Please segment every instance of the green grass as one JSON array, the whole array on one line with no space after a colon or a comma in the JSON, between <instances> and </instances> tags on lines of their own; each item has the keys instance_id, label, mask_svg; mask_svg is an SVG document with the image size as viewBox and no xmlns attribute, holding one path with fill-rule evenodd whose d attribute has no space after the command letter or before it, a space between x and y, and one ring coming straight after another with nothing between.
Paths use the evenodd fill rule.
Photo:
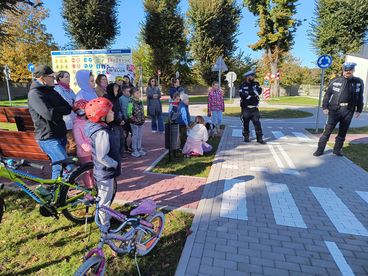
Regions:
<instances>
[{"instance_id":1,"label":"green grass","mask_svg":"<svg viewBox=\"0 0 368 276\"><path fill-rule=\"evenodd\" d=\"M368 127L359 127L355 128L351 128L348 130L348 134L368 134ZM306 130L313 134L316 134L315 129L307 128ZM318 130L318 134L321 134L323 132L323 128L319 128ZM332 133L335 134L339 133L338 132L338 128L335 128Z\"/></svg>"},{"instance_id":2,"label":"green grass","mask_svg":"<svg viewBox=\"0 0 368 276\"><path fill-rule=\"evenodd\" d=\"M62 217L58 220L43 217L39 214L38 207L34 202L22 193L6 191L2 191L1 194L5 200L7 207L0 229L0 274L13 275L72 275L81 264L86 244L89 250L97 246L100 235L96 225L92 224L92 233L89 241L83 226L77 226ZM174 275L193 217L192 215L176 211L170 211L165 214L166 220L164 234L155 249L148 255L137 260L143 275ZM107 275L137 275L133 256L114 257L110 248L105 245L104 250L107 260Z\"/></svg>"},{"instance_id":3,"label":"green grass","mask_svg":"<svg viewBox=\"0 0 368 276\"><path fill-rule=\"evenodd\" d=\"M272 98L267 101L267 103L272 104L286 105L303 106L317 106L318 104L318 99L313 98L309 97L301 96L282 96L284 97Z\"/></svg>"},{"instance_id":4,"label":"green grass","mask_svg":"<svg viewBox=\"0 0 368 276\"><path fill-rule=\"evenodd\" d=\"M167 154L155 167L152 172L158 173L180 175L184 175L202 177L208 177L219 143L222 138L217 136L209 139L208 143L212 145L213 148L211 153L202 156L189 158L185 158L182 154L178 154L177 158L174 157L171 163Z\"/></svg>"},{"instance_id":5,"label":"green grass","mask_svg":"<svg viewBox=\"0 0 368 276\"><path fill-rule=\"evenodd\" d=\"M5 130L17 131L17 127L15 123L0 122L0 129Z\"/></svg>"},{"instance_id":6,"label":"green grass","mask_svg":"<svg viewBox=\"0 0 368 276\"><path fill-rule=\"evenodd\" d=\"M19 99L15 100L12 100L12 106L26 106L24 107L28 106L28 100L26 99ZM0 106L10 106L10 102L7 100L4 100L0 101Z\"/></svg>"},{"instance_id":7,"label":"green grass","mask_svg":"<svg viewBox=\"0 0 368 276\"><path fill-rule=\"evenodd\" d=\"M291 118L303 118L313 116L311 113L304 111L292 109L267 108L260 108L261 119L262 118L270 118L274 119ZM225 110L224 115L226 116L230 116L239 117L241 112L241 111L240 107L226 107Z\"/></svg>"},{"instance_id":8,"label":"green grass","mask_svg":"<svg viewBox=\"0 0 368 276\"><path fill-rule=\"evenodd\" d=\"M368 153L368 144L357 144L345 143L343 149L343 151L344 155L356 164L365 170L368 171L368 157L367 159ZM328 144L332 149L334 145L334 143L328 143Z\"/></svg>"}]
</instances>

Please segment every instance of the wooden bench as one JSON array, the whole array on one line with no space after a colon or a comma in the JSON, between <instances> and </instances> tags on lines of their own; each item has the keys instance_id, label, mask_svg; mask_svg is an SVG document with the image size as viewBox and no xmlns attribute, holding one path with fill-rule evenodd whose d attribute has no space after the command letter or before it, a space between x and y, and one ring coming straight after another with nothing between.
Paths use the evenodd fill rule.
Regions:
<instances>
[{"instance_id":1,"label":"wooden bench","mask_svg":"<svg viewBox=\"0 0 368 276\"><path fill-rule=\"evenodd\" d=\"M29 159L34 160L49 160L49 157L41 150L34 137L34 129L33 122L27 108L23 107L0 107L0 122L16 123L18 131L0 130L0 154L6 157L12 157Z\"/></svg>"}]
</instances>

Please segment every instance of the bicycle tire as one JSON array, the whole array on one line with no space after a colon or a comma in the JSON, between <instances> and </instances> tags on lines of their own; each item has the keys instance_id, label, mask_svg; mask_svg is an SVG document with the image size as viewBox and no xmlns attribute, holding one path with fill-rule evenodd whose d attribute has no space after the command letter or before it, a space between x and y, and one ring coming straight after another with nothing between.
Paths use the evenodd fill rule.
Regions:
<instances>
[{"instance_id":1,"label":"bicycle tire","mask_svg":"<svg viewBox=\"0 0 368 276\"><path fill-rule=\"evenodd\" d=\"M86 219L86 206L81 202L80 206L73 211L72 208L69 208L62 210L63 215L69 220L77 224L84 224ZM92 162L81 165L77 170L75 170L72 174L69 179L69 183L78 183L79 186L84 186L84 183L79 182L82 180L83 182L83 175L89 171L93 175L93 163ZM60 201L60 206L66 206L67 204L68 196L69 192L73 192L73 188L65 185L61 189L59 203ZM93 222L94 218L94 209L89 207L91 213L87 217L87 222L89 223ZM117 183L115 178L114 183L114 189L113 193L112 202L114 200L117 189ZM98 194L98 190L96 185L94 182L94 189L96 190L96 194ZM84 210L81 212L80 214L80 210Z\"/></svg>"},{"instance_id":2,"label":"bicycle tire","mask_svg":"<svg viewBox=\"0 0 368 276\"><path fill-rule=\"evenodd\" d=\"M88 258L77 270L74 274L74 276L82 276L89 275L88 272L92 269L91 273L92 271L93 275L96 275L103 276L105 273L106 267L106 263L104 266L100 274L97 274L99 266L102 261L102 257L100 256L93 256L89 258Z\"/></svg>"},{"instance_id":3,"label":"bicycle tire","mask_svg":"<svg viewBox=\"0 0 368 276\"><path fill-rule=\"evenodd\" d=\"M155 225L153 222L157 217L160 221L159 228L157 232L156 233L157 238L152 237L147 240L143 240L144 237L149 234L144 233L143 231L139 231L137 235L136 242L141 244L145 246L146 249L144 251L140 250L137 251L137 255L140 256L144 256L148 254L156 245L160 238L164 229L165 221L165 217L163 213L161 212L157 212L147 217L145 220Z\"/></svg>"}]
</instances>

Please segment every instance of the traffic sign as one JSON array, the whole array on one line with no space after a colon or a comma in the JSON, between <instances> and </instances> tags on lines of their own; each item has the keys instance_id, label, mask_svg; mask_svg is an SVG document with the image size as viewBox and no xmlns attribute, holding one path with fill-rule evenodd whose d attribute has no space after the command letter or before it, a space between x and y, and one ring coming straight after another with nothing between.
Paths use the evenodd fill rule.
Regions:
<instances>
[{"instance_id":1,"label":"traffic sign","mask_svg":"<svg viewBox=\"0 0 368 276\"><path fill-rule=\"evenodd\" d=\"M231 71L232 72L228 72L226 75L226 80L228 81L229 85L229 87L232 87L234 82L237 78L237 77L236 73Z\"/></svg>"},{"instance_id":2,"label":"traffic sign","mask_svg":"<svg viewBox=\"0 0 368 276\"><path fill-rule=\"evenodd\" d=\"M317 63L318 67L322 69L326 69L330 67L332 63L332 57L329 55L323 54L325 55L322 55L318 58Z\"/></svg>"},{"instance_id":3,"label":"traffic sign","mask_svg":"<svg viewBox=\"0 0 368 276\"><path fill-rule=\"evenodd\" d=\"M216 61L217 62L213 65L212 70L213 71L218 71L223 72L228 71L228 68L223 59L221 55Z\"/></svg>"},{"instance_id":4,"label":"traffic sign","mask_svg":"<svg viewBox=\"0 0 368 276\"><path fill-rule=\"evenodd\" d=\"M27 70L33 73L35 69L35 67L33 63L29 63L27 67L29 69Z\"/></svg>"}]
</instances>

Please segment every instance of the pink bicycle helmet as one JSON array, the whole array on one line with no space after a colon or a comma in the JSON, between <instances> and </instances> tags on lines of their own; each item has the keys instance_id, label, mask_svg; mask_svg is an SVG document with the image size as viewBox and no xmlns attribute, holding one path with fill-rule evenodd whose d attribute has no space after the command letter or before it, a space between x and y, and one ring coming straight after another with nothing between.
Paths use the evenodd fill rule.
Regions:
<instances>
[{"instance_id":1,"label":"pink bicycle helmet","mask_svg":"<svg viewBox=\"0 0 368 276\"><path fill-rule=\"evenodd\" d=\"M110 100L107 99L103 97L99 97L90 101L86 104L85 111L86 115L88 119L89 120L93 122L97 122L101 121L101 118L107 115L112 108L113 106Z\"/></svg>"}]
</instances>

